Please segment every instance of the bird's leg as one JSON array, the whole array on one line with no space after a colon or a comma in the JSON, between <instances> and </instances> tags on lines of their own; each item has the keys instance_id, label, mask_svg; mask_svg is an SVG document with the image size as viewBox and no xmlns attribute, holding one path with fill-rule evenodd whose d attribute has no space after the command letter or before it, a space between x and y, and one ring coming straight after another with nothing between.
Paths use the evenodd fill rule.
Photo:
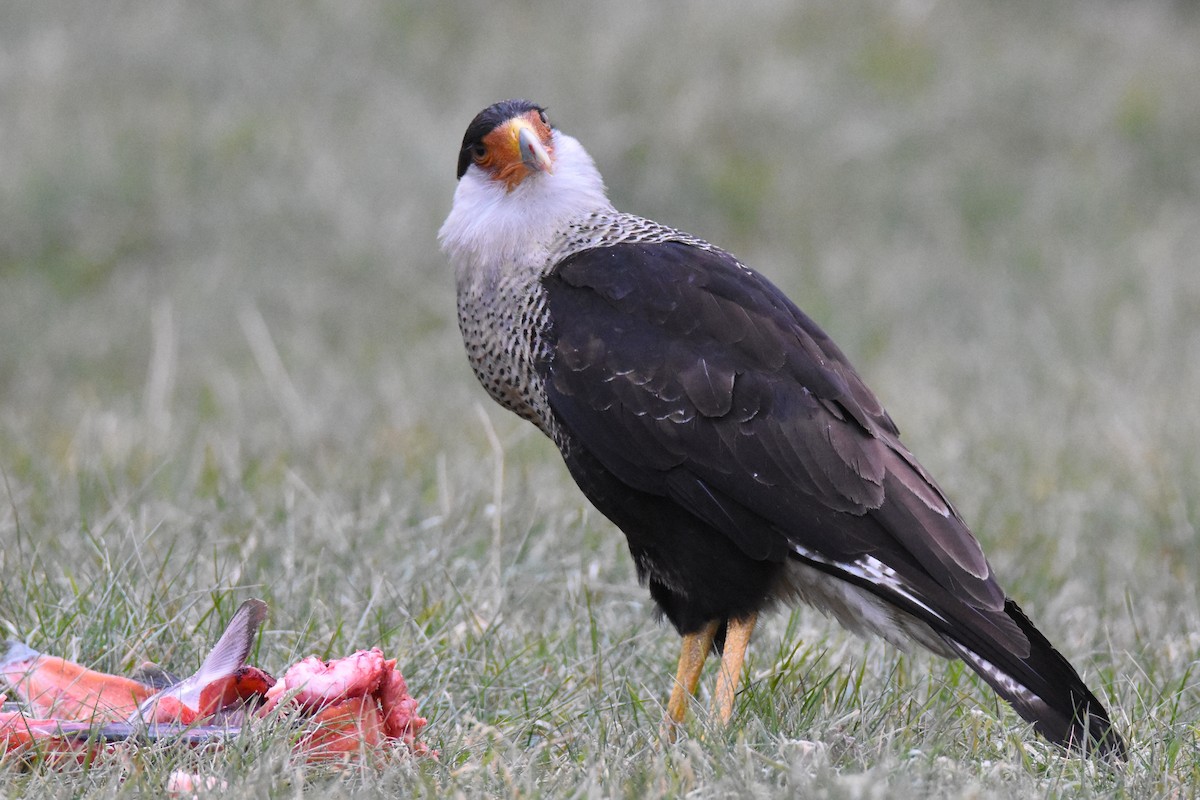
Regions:
<instances>
[{"instance_id":1,"label":"bird's leg","mask_svg":"<svg viewBox=\"0 0 1200 800\"><path fill-rule=\"evenodd\" d=\"M694 695L699 681L700 674L718 628L718 621L713 621L706 624L700 631L685 635L683 639L674 686L668 703L667 718L664 723L664 734L673 741L676 727L681 724L686 714L690 697Z\"/></svg>"},{"instance_id":2,"label":"bird's leg","mask_svg":"<svg viewBox=\"0 0 1200 800\"><path fill-rule=\"evenodd\" d=\"M735 694L740 678L746 651L757 620L757 613L753 613L746 618L728 621L720 671L717 678L716 691L713 700L713 712L719 713L722 724L728 724L732 715Z\"/></svg>"}]
</instances>

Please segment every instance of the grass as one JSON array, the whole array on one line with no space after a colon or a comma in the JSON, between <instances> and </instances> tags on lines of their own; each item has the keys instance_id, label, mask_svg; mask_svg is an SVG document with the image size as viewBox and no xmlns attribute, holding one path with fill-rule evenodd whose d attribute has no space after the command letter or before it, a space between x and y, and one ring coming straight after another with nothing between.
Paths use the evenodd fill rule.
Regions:
<instances>
[{"instance_id":1,"label":"grass","mask_svg":"<svg viewBox=\"0 0 1200 800\"><path fill-rule=\"evenodd\" d=\"M273 610L255 661L273 671L306 654L337 655L376 644L398 658L442 758L338 775L292 767L285 742L267 739L214 755L150 749L131 761L63 772L0 767L0 797L109 797L159 793L169 770L194 765L228 779L227 797L400 793L429 796L1194 797L1200 784L1199 458L1200 220L1200 18L1190 3L926 4L748 2L735 13L630 2L565 10L553 5L330 3L279 9L236 3L109 5L58 1L0 8L0 633L103 669L124 672L148 657L182 672L194 666L242 598L262 596ZM637 586L621 536L583 502L549 445L529 426L491 406L468 371L453 320L453 284L434 237L452 195L454 153L467 121L486 103L528 94L595 155L618 206L678 225L726 246L775 279L833 334L891 409L913 448L973 523L1005 585L1108 703L1133 747L1129 765L1114 769L1058 757L962 667L851 638L808 609L773 617L758 630L732 730L712 728L702 712L677 746L656 739L677 645Z\"/></svg>"}]
</instances>

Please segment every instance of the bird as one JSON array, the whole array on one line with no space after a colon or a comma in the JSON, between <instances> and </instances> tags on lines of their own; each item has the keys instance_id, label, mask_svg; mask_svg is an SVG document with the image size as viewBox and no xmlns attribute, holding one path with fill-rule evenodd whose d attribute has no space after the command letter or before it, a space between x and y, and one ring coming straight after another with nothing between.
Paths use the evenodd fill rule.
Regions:
<instances>
[{"instance_id":1,"label":"bird","mask_svg":"<svg viewBox=\"0 0 1200 800\"><path fill-rule=\"evenodd\" d=\"M549 122L544 105L514 98L484 108L467 126L457 157L457 184L438 242L455 272L458 323L470 365L485 390L500 405L532 423L554 442L579 490L625 535L639 580L683 641L663 724L671 734L684 722L710 651L721 657L712 699L714 716L729 724L751 634L761 613L800 602L815 606L855 633L874 634L905 650L918 646L966 664L1042 736L1071 753L1125 759L1126 747L1102 702L1000 586L980 544L937 483L904 445L889 414L831 338L772 282L718 246L669 226L615 209L593 159L578 140Z\"/></svg>"}]
</instances>

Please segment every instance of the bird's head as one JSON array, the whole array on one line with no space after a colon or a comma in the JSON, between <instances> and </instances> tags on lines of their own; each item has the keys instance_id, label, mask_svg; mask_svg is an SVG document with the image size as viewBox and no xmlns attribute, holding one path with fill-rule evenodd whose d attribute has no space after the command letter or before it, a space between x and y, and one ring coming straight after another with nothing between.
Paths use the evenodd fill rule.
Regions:
<instances>
[{"instance_id":1,"label":"bird's head","mask_svg":"<svg viewBox=\"0 0 1200 800\"><path fill-rule=\"evenodd\" d=\"M499 268L514 261L533 263L543 256L551 241L572 219L603 209L611 209L596 165L577 140L552 126L543 107L526 100L506 100L485 108L468 125L457 159L458 184L451 210L438 235L443 247L462 275L464 270Z\"/></svg>"},{"instance_id":2,"label":"bird's head","mask_svg":"<svg viewBox=\"0 0 1200 800\"><path fill-rule=\"evenodd\" d=\"M510 192L529 176L538 173L553 173L555 148L553 131L543 108L525 100L509 100L491 106L478 114L467 128L458 157L457 176L460 180L472 165L477 166L490 179L501 183Z\"/></svg>"}]
</instances>

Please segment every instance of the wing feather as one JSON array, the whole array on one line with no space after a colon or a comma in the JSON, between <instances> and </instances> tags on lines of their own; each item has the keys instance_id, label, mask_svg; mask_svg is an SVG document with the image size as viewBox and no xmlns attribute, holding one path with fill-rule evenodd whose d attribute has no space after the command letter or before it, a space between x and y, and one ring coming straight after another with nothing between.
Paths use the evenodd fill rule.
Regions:
<instances>
[{"instance_id":1,"label":"wing feather","mask_svg":"<svg viewBox=\"0 0 1200 800\"><path fill-rule=\"evenodd\" d=\"M900 442L895 424L829 337L769 282L724 253L679 242L625 244L574 254L544 279L552 320L552 354L545 367L550 405L560 424L620 479L634 488L674 499L735 540L749 557L781 559L796 546L835 560L869 554L936 594L939 590L991 617L1003 610L1004 597L975 538L935 484ZM999 637L1021 647L1020 631L999 621Z\"/></svg>"}]
</instances>

